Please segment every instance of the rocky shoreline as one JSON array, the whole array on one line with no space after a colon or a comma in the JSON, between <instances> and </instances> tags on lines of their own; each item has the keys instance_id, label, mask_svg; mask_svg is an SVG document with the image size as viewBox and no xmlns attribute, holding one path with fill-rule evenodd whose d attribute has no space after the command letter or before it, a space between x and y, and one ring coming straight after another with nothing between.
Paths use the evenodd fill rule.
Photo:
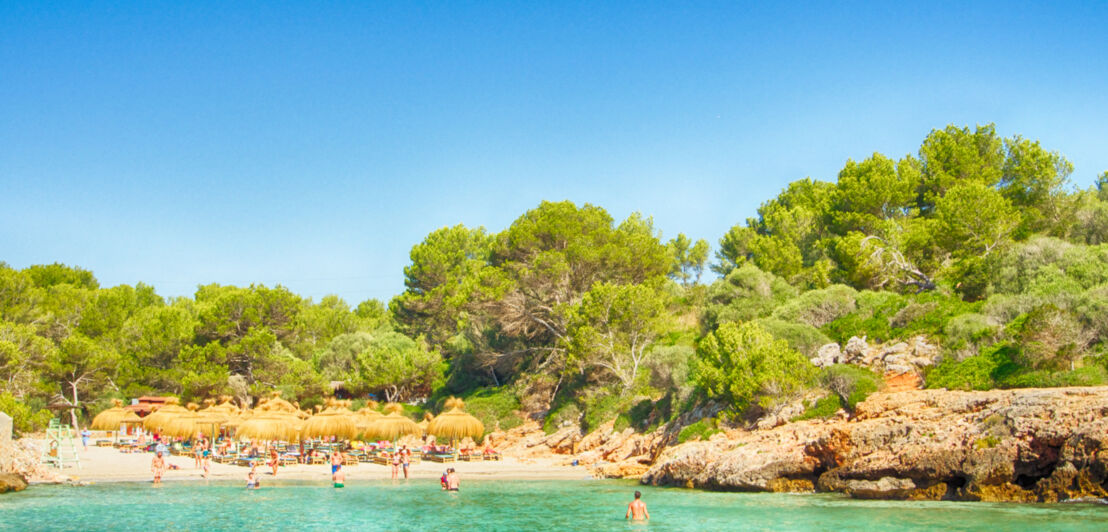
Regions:
<instances>
[{"instance_id":1,"label":"rocky shoreline","mask_svg":"<svg viewBox=\"0 0 1108 532\"><path fill-rule=\"evenodd\" d=\"M564 460L588 467L598 477L637 478L645 484L734 491L792 492L839 492L855 498L1027 502L1056 502L1068 500L1097 500L1108 497L1108 387L1025 389L972 392L925 390L877 393L858 405L855 416L789 423L772 428L749 431L735 430L715 435L709 440L673 445L674 433L663 429L647 434L613 430L611 422L587 435L568 427L548 435L533 424L493 435L506 452L520 456L565 455Z\"/></svg>"}]
</instances>

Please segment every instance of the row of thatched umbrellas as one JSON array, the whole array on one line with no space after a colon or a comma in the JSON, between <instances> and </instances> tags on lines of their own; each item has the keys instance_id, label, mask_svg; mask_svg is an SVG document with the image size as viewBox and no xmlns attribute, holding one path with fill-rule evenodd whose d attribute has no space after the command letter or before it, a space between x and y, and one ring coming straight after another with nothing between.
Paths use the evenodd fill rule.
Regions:
<instances>
[{"instance_id":1,"label":"row of thatched umbrellas","mask_svg":"<svg viewBox=\"0 0 1108 532\"><path fill-rule=\"evenodd\" d=\"M145 429L173 437L188 439L201 434L214 438L222 429L233 430L236 439L271 441L302 441L315 438L382 440L395 441L404 436L430 434L445 440L459 440L467 437L478 438L484 433L484 426L479 420L464 411L464 401L454 398L448 399L445 406L451 410L432 418L428 415L420 424L401 414L403 407L394 403L385 406L386 415L377 411L375 402L355 412L350 410L351 401L329 400L325 407L313 415L281 398L276 392L252 410L241 410L225 395L221 404L210 398L203 409L194 403L182 408L174 398L144 418L122 408L122 402L113 399L114 406L97 415L90 426L94 430L118 430L124 424L141 424Z\"/></svg>"}]
</instances>

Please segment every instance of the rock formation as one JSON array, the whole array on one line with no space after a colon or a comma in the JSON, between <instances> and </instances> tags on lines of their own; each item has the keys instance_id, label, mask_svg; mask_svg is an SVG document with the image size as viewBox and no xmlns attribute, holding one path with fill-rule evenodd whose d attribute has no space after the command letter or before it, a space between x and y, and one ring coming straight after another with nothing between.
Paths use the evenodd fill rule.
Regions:
<instances>
[{"instance_id":1,"label":"rock formation","mask_svg":"<svg viewBox=\"0 0 1108 532\"><path fill-rule=\"evenodd\" d=\"M1108 387L1085 388L1026 389L977 392L926 390L875 394L858 405L854 419L805 421L752 432L739 431L705 442L693 442L666 449L642 478L643 483L748 491L834 491L860 498L935 499L1051 502L1082 497L1108 497Z\"/></svg>"}]
</instances>

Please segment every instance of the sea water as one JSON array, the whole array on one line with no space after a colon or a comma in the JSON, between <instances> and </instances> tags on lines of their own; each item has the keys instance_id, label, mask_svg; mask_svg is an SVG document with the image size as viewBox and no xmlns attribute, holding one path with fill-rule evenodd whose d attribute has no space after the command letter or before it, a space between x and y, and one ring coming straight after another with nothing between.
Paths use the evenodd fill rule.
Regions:
<instances>
[{"instance_id":1,"label":"sea water","mask_svg":"<svg viewBox=\"0 0 1108 532\"><path fill-rule=\"evenodd\" d=\"M339 490L324 482L270 480L263 477L260 490L245 490L240 483L179 481L153 486L149 483L108 483L86 486L35 485L23 492L0 496L0 530L425 530L439 531L590 530L638 531L643 530L707 531L720 530L875 530L1108 531L1108 506L1087 503L1043 505L931 502L861 501L830 494L748 494L645 487L626 481L524 481L464 480L460 492L442 492L437 480L383 481L352 481ZM641 490L651 515L650 523L628 523L623 518L634 491Z\"/></svg>"}]
</instances>

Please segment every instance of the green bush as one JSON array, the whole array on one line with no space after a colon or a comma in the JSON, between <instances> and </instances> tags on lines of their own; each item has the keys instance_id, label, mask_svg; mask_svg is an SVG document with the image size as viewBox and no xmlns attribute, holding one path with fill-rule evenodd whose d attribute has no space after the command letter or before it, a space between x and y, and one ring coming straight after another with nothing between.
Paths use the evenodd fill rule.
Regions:
<instances>
[{"instance_id":1,"label":"green bush","mask_svg":"<svg viewBox=\"0 0 1108 532\"><path fill-rule=\"evenodd\" d=\"M500 430L509 430L522 424L523 420L517 412L520 407L520 400L507 385L496 388L484 388L464 397L467 412L482 421L485 426L486 433L491 432L499 427Z\"/></svg>"},{"instance_id":2,"label":"green bush","mask_svg":"<svg viewBox=\"0 0 1108 532\"><path fill-rule=\"evenodd\" d=\"M678 435L677 439L678 443L683 443L692 439L706 440L711 436L719 432L715 418L704 418L682 428Z\"/></svg>"},{"instance_id":3,"label":"green bush","mask_svg":"<svg viewBox=\"0 0 1108 532\"><path fill-rule=\"evenodd\" d=\"M982 350L980 354L959 361L949 358L945 360L927 374L927 388L943 388L961 390L987 390L997 387L997 382L1007 378L1021 370L1014 360L1018 353L1018 347L1006 343L993 345Z\"/></svg>"},{"instance_id":4,"label":"green bush","mask_svg":"<svg viewBox=\"0 0 1108 532\"><path fill-rule=\"evenodd\" d=\"M814 327L805 323L792 323L773 318L763 318L754 321L760 326L769 332L775 337L787 341L789 346L809 358L815 355L820 347L831 342L830 338Z\"/></svg>"},{"instance_id":5,"label":"green bush","mask_svg":"<svg viewBox=\"0 0 1108 532\"><path fill-rule=\"evenodd\" d=\"M863 401L871 394L879 389L883 384L882 378L871 370L862 367L846 364L835 364L821 370L819 376L820 383L829 389L841 400L841 404L851 411L855 409L857 404Z\"/></svg>"},{"instance_id":6,"label":"green bush","mask_svg":"<svg viewBox=\"0 0 1108 532\"><path fill-rule=\"evenodd\" d=\"M799 322L818 328L852 312L856 309L856 303L857 291L847 285L833 285L824 289L808 291L782 305L773 311L772 317L787 322Z\"/></svg>"},{"instance_id":7,"label":"green bush","mask_svg":"<svg viewBox=\"0 0 1108 532\"><path fill-rule=\"evenodd\" d=\"M825 419L832 417L842 408L842 402L840 398L837 394L832 393L818 400L807 408L803 413L793 418L791 421L798 421L818 418Z\"/></svg>"},{"instance_id":8,"label":"green bush","mask_svg":"<svg viewBox=\"0 0 1108 532\"><path fill-rule=\"evenodd\" d=\"M769 408L781 401L790 398L811 383L817 370L809 361L782 340L776 338L756 324L748 322L740 325L732 323L723 324L714 332L706 336L699 346L695 360L694 373L696 381L709 398L725 401L738 412L742 412L755 403L763 408Z\"/></svg>"},{"instance_id":9,"label":"green bush","mask_svg":"<svg viewBox=\"0 0 1108 532\"><path fill-rule=\"evenodd\" d=\"M778 306L797 296L797 290L784 280L771 273L765 272L753 265L748 263L734 270L724 278L712 284L708 289L707 298L708 304L704 314L704 326L709 330L723 323L747 321L770 314Z\"/></svg>"},{"instance_id":10,"label":"green bush","mask_svg":"<svg viewBox=\"0 0 1108 532\"><path fill-rule=\"evenodd\" d=\"M558 431L566 423L577 425L581 423L582 412L575 402L566 402L551 410L544 421L543 428L548 435Z\"/></svg>"},{"instance_id":11,"label":"green bush","mask_svg":"<svg viewBox=\"0 0 1108 532\"><path fill-rule=\"evenodd\" d=\"M949 352L968 351L975 352L982 346L995 341L1001 329L1000 325L987 316L977 313L969 313L956 316L949 321L943 328L944 336L942 346Z\"/></svg>"},{"instance_id":12,"label":"green bush","mask_svg":"<svg viewBox=\"0 0 1108 532\"><path fill-rule=\"evenodd\" d=\"M6 413L12 417L14 431L17 435L44 430L54 416L48 409L37 409L21 401L8 392L2 392L0 396L0 412Z\"/></svg>"},{"instance_id":13,"label":"green bush","mask_svg":"<svg viewBox=\"0 0 1108 532\"><path fill-rule=\"evenodd\" d=\"M1034 308L1018 325L1013 325L1013 329L1018 328L1021 346L1019 362L1033 369L1067 369L1085 354L1090 338L1089 334L1073 313L1049 304Z\"/></svg>"}]
</instances>

